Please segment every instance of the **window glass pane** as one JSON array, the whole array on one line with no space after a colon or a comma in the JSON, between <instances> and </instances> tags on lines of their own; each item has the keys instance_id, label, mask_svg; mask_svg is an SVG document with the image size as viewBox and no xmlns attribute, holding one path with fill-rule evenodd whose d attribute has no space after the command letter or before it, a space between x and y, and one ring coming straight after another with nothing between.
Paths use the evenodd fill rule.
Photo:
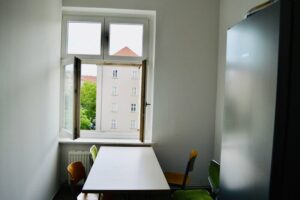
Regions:
<instances>
[{"instance_id":1,"label":"window glass pane","mask_svg":"<svg viewBox=\"0 0 300 200\"><path fill-rule=\"evenodd\" d=\"M96 108L97 86L97 65L83 64L81 68L81 80L80 101L80 129L83 130L95 130L96 128Z\"/></svg>"},{"instance_id":2,"label":"window glass pane","mask_svg":"<svg viewBox=\"0 0 300 200\"><path fill-rule=\"evenodd\" d=\"M73 115L74 109L73 111L74 99L74 65L72 64L70 65L66 65L64 69L64 123L63 121L64 128L72 132L73 128Z\"/></svg>"},{"instance_id":3,"label":"window glass pane","mask_svg":"<svg viewBox=\"0 0 300 200\"><path fill-rule=\"evenodd\" d=\"M68 38L67 53L70 54L85 54L96 55L100 55L101 47L101 23L85 22L69 22L68 25Z\"/></svg>"},{"instance_id":4,"label":"window glass pane","mask_svg":"<svg viewBox=\"0 0 300 200\"><path fill-rule=\"evenodd\" d=\"M109 31L110 29L109 42L109 55L114 56L126 56L137 57L141 57L143 53L143 25L141 24L110 24Z\"/></svg>"}]
</instances>

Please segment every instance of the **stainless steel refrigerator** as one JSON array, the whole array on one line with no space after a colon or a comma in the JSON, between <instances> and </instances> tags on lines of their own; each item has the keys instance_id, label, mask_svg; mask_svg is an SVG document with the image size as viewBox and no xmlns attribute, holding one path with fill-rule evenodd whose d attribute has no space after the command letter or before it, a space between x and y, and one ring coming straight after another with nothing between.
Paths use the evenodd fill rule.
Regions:
<instances>
[{"instance_id":1,"label":"stainless steel refrigerator","mask_svg":"<svg viewBox=\"0 0 300 200\"><path fill-rule=\"evenodd\" d=\"M291 20L295 15L296 11L294 5L283 11L287 6L278 1L248 17L228 30L227 35L227 61L225 75L224 117L222 134L220 191L219 200L261 200L274 199L276 192L279 199L287 199L284 193L283 179L286 174L284 170L286 157L283 152L287 145L285 141L288 134L286 128L290 120L288 116L291 98L290 93L291 89L292 53L291 49L294 45L295 39L291 36L296 28L299 34L299 26L292 27L295 20ZM295 11L294 15L287 12L288 9ZM282 16L284 12L285 12L292 16ZM299 104L293 108L299 110ZM286 21L290 24L282 24ZM299 76L299 68L297 71ZM275 190L283 190L281 192Z\"/></svg>"}]
</instances>

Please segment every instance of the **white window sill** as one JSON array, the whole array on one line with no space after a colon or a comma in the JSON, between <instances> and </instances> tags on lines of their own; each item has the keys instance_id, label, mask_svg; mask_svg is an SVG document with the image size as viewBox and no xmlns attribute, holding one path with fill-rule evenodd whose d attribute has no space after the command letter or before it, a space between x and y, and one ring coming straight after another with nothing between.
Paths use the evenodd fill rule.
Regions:
<instances>
[{"instance_id":1,"label":"white window sill","mask_svg":"<svg viewBox=\"0 0 300 200\"><path fill-rule=\"evenodd\" d=\"M107 139L89 138L79 138L74 140L66 138L60 138L59 141L60 144L96 144L115 145L124 145L143 146L148 146L153 144L153 143L149 141L145 141L143 144L140 140L132 139Z\"/></svg>"}]
</instances>

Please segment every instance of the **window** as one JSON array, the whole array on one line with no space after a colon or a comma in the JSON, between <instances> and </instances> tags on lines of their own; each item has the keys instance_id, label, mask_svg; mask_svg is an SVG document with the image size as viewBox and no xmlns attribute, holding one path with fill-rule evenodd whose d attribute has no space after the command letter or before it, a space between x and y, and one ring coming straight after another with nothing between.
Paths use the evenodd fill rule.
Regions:
<instances>
[{"instance_id":1,"label":"window","mask_svg":"<svg viewBox=\"0 0 300 200\"><path fill-rule=\"evenodd\" d=\"M141 57L143 53L143 25L141 24L121 24L111 23L109 26L110 33L109 50L109 55L125 56L136 57ZM122 36L120 37L119 33L122 33Z\"/></svg>"},{"instance_id":2,"label":"window","mask_svg":"<svg viewBox=\"0 0 300 200\"><path fill-rule=\"evenodd\" d=\"M118 107L117 103L112 103L112 112L117 112L118 111Z\"/></svg>"},{"instance_id":3,"label":"window","mask_svg":"<svg viewBox=\"0 0 300 200\"><path fill-rule=\"evenodd\" d=\"M131 76L132 81L133 80L137 80L138 78L138 74L136 70L133 70Z\"/></svg>"},{"instance_id":4,"label":"window","mask_svg":"<svg viewBox=\"0 0 300 200\"><path fill-rule=\"evenodd\" d=\"M114 79L118 78L118 70L113 70L113 77Z\"/></svg>"},{"instance_id":5,"label":"window","mask_svg":"<svg viewBox=\"0 0 300 200\"><path fill-rule=\"evenodd\" d=\"M88 22L90 23L82 22L72 22L72 21L68 23L68 40L67 53L70 54L83 54L100 55L101 47L101 23L94 23Z\"/></svg>"},{"instance_id":6,"label":"window","mask_svg":"<svg viewBox=\"0 0 300 200\"><path fill-rule=\"evenodd\" d=\"M110 17L88 16L63 15L62 53L63 57L68 57L73 55L77 55L85 59L95 59L111 61L115 60L120 61L120 60L127 61L139 61L147 57L148 49L148 33L149 19L145 18L121 17Z\"/></svg>"},{"instance_id":7,"label":"window","mask_svg":"<svg viewBox=\"0 0 300 200\"><path fill-rule=\"evenodd\" d=\"M137 129L136 124L136 120L131 120L130 123L131 121L130 126L130 128L133 129Z\"/></svg>"},{"instance_id":8,"label":"window","mask_svg":"<svg viewBox=\"0 0 300 200\"><path fill-rule=\"evenodd\" d=\"M146 39L148 30L148 20L140 18L133 18L127 19L123 17L122 18L116 17L105 17L105 28L109 34L109 38L108 45L105 50L104 55L107 59L114 60L139 60L147 55L148 51Z\"/></svg>"},{"instance_id":9,"label":"window","mask_svg":"<svg viewBox=\"0 0 300 200\"><path fill-rule=\"evenodd\" d=\"M62 38L62 55L64 59L71 56L76 55L80 55L86 58L96 58L101 59L103 56L103 50L102 45L103 47L104 27L104 18L102 17L75 16L71 15L64 15L63 18L63 23L62 21L63 26L62 31L63 31Z\"/></svg>"},{"instance_id":10,"label":"window","mask_svg":"<svg viewBox=\"0 0 300 200\"><path fill-rule=\"evenodd\" d=\"M134 96L138 95L137 94L137 88L136 87L132 87L131 95Z\"/></svg>"},{"instance_id":11,"label":"window","mask_svg":"<svg viewBox=\"0 0 300 200\"><path fill-rule=\"evenodd\" d=\"M152 64L153 53L148 54L154 45L149 46L149 41L154 41L155 36L149 37L149 20L148 15L142 15L138 17L133 14L127 17L119 17L108 13L109 17L102 15L92 16L92 14L82 15L77 15L69 10L63 13L62 42L62 64L64 67L62 71L63 75L62 100L62 126L63 131L67 130L73 134L74 138L82 137L119 138L128 138L144 140L145 124L146 122L145 117L152 114L151 108L146 111L145 107L139 105L145 105L146 92L145 75L147 73L146 64L146 60L150 59ZM75 56L81 62L75 63L71 63ZM149 92L149 100L153 93ZM152 127L148 125L148 131ZM156 23L152 22L151 27ZM153 123L150 118L149 123Z\"/></svg>"},{"instance_id":12,"label":"window","mask_svg":"<svg viewBox=\"0 0 300 200\"><path fill-rule=\"evenodd\" d=\"M112 121L111 119L111 129L117 129L117 122L114 118Z\"/></svg>"},{"instance_id":13,"label":"window","mask_svg":"<svg viewBox=\"0 0 300 200\"><path fill-rule=\"evenodd\" d=\"M117 92L117 88L118 87L114 86L112 88L112 96L117 96L118 95Z\"/></svg>"},{"instance_id":14,"label":"window","mask_svg":"<svg viewBox=\"0 0 300 200\"><path fill-rule=\"evenodd\" d=\"M136 112L136 104L131 104L131 112Z\"/></svg>"}]
</instances>

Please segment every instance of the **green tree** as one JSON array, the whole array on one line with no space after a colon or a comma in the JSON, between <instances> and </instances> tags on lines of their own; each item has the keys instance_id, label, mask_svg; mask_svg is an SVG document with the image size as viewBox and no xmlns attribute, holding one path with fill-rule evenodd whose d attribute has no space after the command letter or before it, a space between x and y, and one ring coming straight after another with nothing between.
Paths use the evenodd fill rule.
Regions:
<instances>
[{"instance_id":1,"label":"green tree","mask_svg":"<svg viewBox=\"0 0 300 200\"><path fill-rule=\"evenodd\" d=\"M81 87L80 95L81 113L82 113L80 118L81 120L81 124L84 123L87 125L87 119L89 120L90 124L89 128L87 129L90 129L92 123L96 116L96 84L91 82L85 81Z\"/></svg>"},{"instance_id":2,"label":"green tree","mask_svg":"<svg viewBox=\"0 0 300 200\"><path fill-rule=\"evenodd\" d=\"M82 108L80 108L80 129L84 130L88 130L91 129L92 124L91 122L88 118L86 114L86 110Z\"/></svg>"}]
</instances>

